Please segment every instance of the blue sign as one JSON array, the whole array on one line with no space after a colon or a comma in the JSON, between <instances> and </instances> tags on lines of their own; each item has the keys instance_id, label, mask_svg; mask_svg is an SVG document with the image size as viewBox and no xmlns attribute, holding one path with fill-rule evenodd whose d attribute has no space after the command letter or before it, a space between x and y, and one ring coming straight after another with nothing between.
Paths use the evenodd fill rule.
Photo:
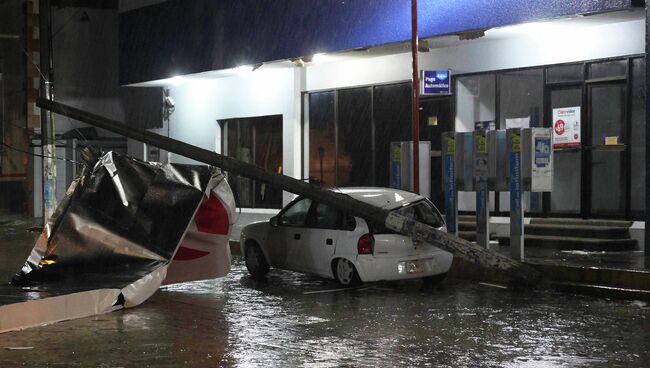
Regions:
<instances>
[{"instance_id":1,"label":"blue sign","mask_svg":"<svg viewBox=\"0 0 650 368\"><path fill-rule=\"evenodd\" d=\"M449 70L443 70L431 71L423 70L421 74L421 94L426 95L446 95L451 94L451 74Z\"/></svg>"}]
</instances>

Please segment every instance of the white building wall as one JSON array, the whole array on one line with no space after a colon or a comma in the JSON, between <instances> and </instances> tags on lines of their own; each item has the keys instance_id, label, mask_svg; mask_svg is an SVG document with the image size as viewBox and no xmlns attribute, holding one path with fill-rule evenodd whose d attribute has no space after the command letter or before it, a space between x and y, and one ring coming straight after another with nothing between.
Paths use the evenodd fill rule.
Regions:
<instances>
[{"instance_id":1,"label":"white building wall","mask_svg":"<svg viewBox=\"0 0 650 368\"><path fill-rule=\"evenodd\" d=\"M451 69L453 74L461 74L495 70L519 68L639 54L645 53L645 25L643 19L624 22L591 26L569 27L561 24L512 27L512 34L501 32L501 38L488 41L479 40L467 41L457 46L433 49L429 52L419 54L419 65L421 69ZM306 85L308 91L411 80L411 53L401 54L308 66Z\"/></svg>"},{"instance_id":2,"label":"white building wall","mask_svg":"<svg viewBox=\"0 0 650 368\"><path fill-rule=\"evenodd\" d=\"M300 178L300 80L300 72L291 67L283 68L258 69L245 75L224 78L206 79L185 79L176 86L170 87L170 94L175 102L175 110L170 119L170 137L213 151L221 153L221 131L217 120L270 115L283 115L283 166L284 174L296 178ZM185 157L172 156L172 162L183 163L193 162Z\"/></svg>"},{"instance_id":3,"label":"white building wall","mask_svg":"<svg viewBox=\"0 0 650 368\"><path fill-rule=\"evenodd\" d=\"M301 126L301 92L407 81L411 79L411 53L402 53L397 55L337 59L336 54L330 57L331 61L321 64L309 63L303 68L270 64L244 75L210 79L186 78L184 82L171 88L171 95L177 103L170 124L171 137L211 150L221 152L221 136L217 120L223 119L281 114L283 118L283 160L284 174L300 179ZM511 34L501 29L498 38L489 37L472 41L467 41L455 46L433 49L429 52L420 54L420 68L425 69L451 69L453 74L461 74L493 70L519 68L645 53L645 26L643 20L614 23L566 28L559 22L536 29L525 26L513 27ZM473 130L473 116L468 116L466 122L460 114L456 124L457 131ZM268 218L274 211L244 210L244 217L248 212ZM172 157L172 162L187 163L192 161L181 157ZM473 194L463 199L469 207L473 206ZM288 203L292 195L285 192L284 203Z\"/></svg>"},{"instance_id":4,"label":"white building wall","mask_svg":"<svg viewBox=\"0 0 650 368\"><path fill-rule=\"evenodd\" d=\"M213 151L221 153L221 131L217 120L271 115L282 115L283 123L283 174L296 178L301 177L300 164L300 105L301 73L300 68L287 67L262 69L242 75L224 78L206 79L185 78L178 85L170 87L170 94L175 102L175 110L170 119L170 137ZM250 222L267 219L278 211L273 210L253 209L241 209L232 233L232 238L238 240L241 227ZM196 163L192 160L172 154L171 161L177 163ZM286 205L293 197L293 194L284 192L283 201Z\"/></svg>"}]
</instances>

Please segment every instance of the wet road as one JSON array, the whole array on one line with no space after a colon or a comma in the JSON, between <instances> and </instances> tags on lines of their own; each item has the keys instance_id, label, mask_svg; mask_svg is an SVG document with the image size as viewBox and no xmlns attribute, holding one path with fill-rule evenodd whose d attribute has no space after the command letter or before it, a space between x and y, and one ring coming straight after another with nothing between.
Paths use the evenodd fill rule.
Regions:
<instances>
[{"instance_id":1,"label":"wet road","mask_svg":"<svg viewBox=\"0 0 650 368\"><path fill-rule=\"evenodd\" d=\"M340 290L334 282L295 273L272 270L266 282L257 282L249 278L240 258L235 257L232 273L224 279L182 284L162 289L141 306L132 309L15 332L0 334L0 367L28 366L33 367L207 367L211 366L242 367L406 367L421 366L486 367L647 367L650 363L650 305L644 302L614 301L550 292L516 292L467 280L448 279L438 288L423 289L420 281L372 284L356 289ZM34 236L0 225L0 276L6 276L20 267L33 243Z\"/></svg>"},{"instance_id":2,"label":"wet road","mask_svg":"<svg viewBox=\"0 0 650 368\"><path fill-rule=\"evenodd\" d=\"M211 366L264 367L311 366L315 367L378 366L476 366L546 367L565 366L579 367L646 366L650 360L650 306L641 302L610 301L556 293L520 293L463 280L446 280L441 287L423 291L419 282L373 284L354 290L326 291L338 288L333 282L289 272L272 271L267 282L256 282L247 276L241 260L235 259L233 272L225 279L183 284L164 288L142 306L128 310L0 335L0 367L23 366L172 367L182 366L201 367Z\"/></svg>"}]
</instances>

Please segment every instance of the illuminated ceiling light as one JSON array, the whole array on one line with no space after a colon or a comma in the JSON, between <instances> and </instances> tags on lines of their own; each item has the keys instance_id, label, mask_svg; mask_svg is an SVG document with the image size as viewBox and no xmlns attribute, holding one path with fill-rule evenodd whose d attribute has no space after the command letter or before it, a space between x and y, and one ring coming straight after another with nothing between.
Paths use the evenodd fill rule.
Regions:
<instances>
[{"instance_id":1,"label":"illuminated ceiling light","mask_svg":"<svg viewBox=\"0 0 650 368\"><path fill-rule=\"evenodd\" d=\"M237 74L242 75L247 74L253 71L253 69L251 66L243 65L235 68L234 69L234 70Z\"/></svg>"},{"instance_id":2,"label":"illuminated ceiling light","mask_svg":"<svg viewBox=\"0 0 650 368\"><path fill-rule=\"evenodd\" d=\"M324 62L325 60L326 62L327 56L323 53L317 53L312 56L312 62L315 64L319 64Z\"/></svg>"},{"instance_id":3,"label":"illuminated ceiling light","mask_svg":"<svg viewBox=\"0 0 650 368\"><path fill-rule=\"evenodd\" d=\"M175 76L168 79L168 83L173 86L177 86L183 83L184 82L184 78L180 76Z\"/></svg>"}]
</instances>

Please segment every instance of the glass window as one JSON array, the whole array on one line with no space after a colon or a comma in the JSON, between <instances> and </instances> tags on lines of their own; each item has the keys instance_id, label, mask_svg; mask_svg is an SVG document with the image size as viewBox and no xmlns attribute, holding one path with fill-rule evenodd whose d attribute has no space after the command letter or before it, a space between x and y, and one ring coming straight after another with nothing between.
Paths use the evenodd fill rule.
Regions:
<instances>
[{"instance_id":1,"label":"glass window","mask_svg":"<svg viewBox=\"0 0 650 368\"><path fill-rule=\"evenodd\" d=\"M627 60L616 60L614 61L610 61L597 63L593 63L589 65L589 79L605 78L612 77L625 77L627 73Z\"/></svg>"},{"instance_id":2,"label":"glass window","mask_svg":"<svg viewBox=\"0 0 650 368\"><path fill-rule=\"evenodd\" d=\"M395 212L408 218L411 218L415 220L436 228L443 226L443 221L437 211L432 204L425 200L423 200L409 206L403 207L396 210Z\"/></svg>"},{"instance_id":3,"label":"glass window","mask_svg":"<svg viewBox=\"0 0 650 368\"><path fill-rule=\"evenodd\" d=\"M259 166L270 172L282 173L282 119L280 115L262 117L222 120L224 141L225 145L224 150L225 154L247 163ZM282 202L282 190L247 178L229 174L228 178L239 206L250 208L281 208Z\"/></svg>"},{"instance_id":4,"label":"glass window","mask_svg":"<svg viewBox=\"0 0 650 368\"><path fill-rule=\"evenodd\" d=\"M530 123L529 127L537 127L541 126L541 117L543 102L544 85L543 78L543 69L534 69L508 72L499 74L500 90L499 106L500 116L499 129L506 129L510 127L508 123L512 123L512 119L528 119Z\"/></svg>"},{"instance_id":5,"label":"glass window","mask_svg":"<svg viewBox=\"0 0 650 368\"><path fill-rule=\"evenodd\" d=\"M499 73L499 114L500 118L499 129L505 129L517 126L527 120L527 127L541 127L542 123L544 84L542 68ZM524 193L524 210L528 212L541 213L543 209L541 193ZM504 192L499 198L499 211L510 211L510 199L509 192Z\"/></svg>"},{"instance_id":6,"label":"glass window","mask_svg":"<svg viewBox=\"0 0 650 368\"><path fill-rule=\"evenodd\" d=\"M646 193L645 179L646 173L645 154L646 124L645 87L646 80L645 71L645 63L644 58L637 58L632 61L631 78L632 93L631 94L632 101L631 116L631 130L629 142L629 148L631 152L631 210L633 215L638 218L642 218L645 209Z\"/></svg>"},{"instance_id":7,"label":"glass window","mask_svg":"<svg viewBox=\"0 0 650 368\"><path fill-rule=\"evenodd\" d=\"M371 88L357 88L353 89L339 90L338 95L338 155L337 160L338 175L337 186L369 186L373 184L373 157L371 95Z\"/></svg>"},{"instance_id":8,"label":"glass window","mask_svg":"<svg viewBox=\"0 0 650 368\"><path fill-rule=\"evenodd\" d=\"M331 91L327 92L313 93L309 95L309 177L318 179L324 186L332 186L336 185L335 168L335 149L336 145L335 132L335 92Z\"/></svg>"},{"instance_id":9,"label":"glass window","mask_svg":"<svg viewBox=\"0 0 650 368\"><path fill-rule=\"evenodd\" d=\"M427 200L421 200L411 205L393 210L394 212L436 228L443 226L444 222L441 216L435 207ZM394 234L395 232L387 228L382 224L372 222L368 222L370 232L374 234Z\"/></svg>"},{"instance_id":10,"label":"glass window","mask_svg":"<svg viewBox=\"0 0 650 368\"><path fill-rule=\"evenodd\" d=\"M390 171L390 142L405 141L411 140L412 109L411 104L412 99L411 94L412 92L411 83L403 83L391 85L380 86L374 87L373 100L373 107L374 111L373 115L375 126L375 185L389 187Z\"/></svg>"},{"instance_id":11,"label":"glass window","mask_svg":"<svg viewBox=\"0 0 650 368\"><path fill-rule=\"evenodd\" d=\"M278 221L278 225L291 226L304 226L311 206L312 201L306 197L295 202L289 207L279 216Z\"/></svg>"},{"instance_id":12,"label":"glass window","mask_svg":"<svg viewBox=\"0 0 650 368\"><path fill-rule=\"evenodd\" d=\"M621 144L628 143L622 140L622 134L625 121L626 89L625 83L619 83L591 85L589 92L589 105L591 116L589 129L591 130L591 172L592 178L590 182L591 190L591 213L598 215L625 215L626 178L623 164L623 152L602 149L607 137L616 137Z\"/></svg>"},{"instance_id":13,"label":"glass window","mask_svg":"<svg viewBox=\"0 0 650 368\"><path fill-rule=\"evenodd\" d=\"M556 213L576 214L581 212L581 185L582 151L579 149L570 148L572 149L554 149L553 188L551 195L551 212ZM582 97L583 91L582 87L559 89L551 91L551 109L582 106ZM549 119L551 122L552 114Z\"/></svg>"},{"instance_id":14,"label":"glass window","mask_svg":"<svg viewBox=\"0 0 650 368\"><path fill-rule=\"evenodd\" d=\"M583 64L572 64L566 65L551 66L547 68L547 83L577 82L582 82L584 79L584 68Z\"/></svg>"},{"instance_id":15,"label":"glass window","mask_svg":"<svg viewBox=\"0 0 650 368\"><path fill-rule=\"evenodd\" d=\"M457 106L456 127L456 131L461 132L473 131L477 129L495 129L495 118L496 114L495 93L496 78L494 74L487 74L483 75L459 77L456 80L456 100Z\"/></svg>"},{"instance_id":16,"label":"glass window","mask_svg":"<svg viewBox=\"0 0 650 368\"><path fill-rule=\"evenodd\" d=\"M485 74L481 75L458 77L456 80L456 108L455 131L460 132L469 132L478 129L492 130L496 128L496 78L495 74ZM476 192L459 192L458 197L458 209L461 211L475 211L476 205ZM490 192L490 211L495 209L494 192Z\"/></svg>"},{"instance_id":17,"label":"glass window","mask_svg":"<svg viewBox=\"0 0 650 368\"><path fill-rule=\"evenodd\" d=\"M339 227L340 223L340 212L333 208L324 204L318 203L316 207L313 227L319 228L330 229L335 229Z\"/></svg>"}]
</instances>

